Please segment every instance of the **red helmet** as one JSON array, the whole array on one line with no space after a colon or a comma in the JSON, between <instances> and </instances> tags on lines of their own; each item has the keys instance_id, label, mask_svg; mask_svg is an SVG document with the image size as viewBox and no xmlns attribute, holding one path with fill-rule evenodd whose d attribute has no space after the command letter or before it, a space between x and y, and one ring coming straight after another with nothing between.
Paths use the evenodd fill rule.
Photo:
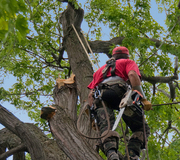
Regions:
<instances>
[{"instance_id":1,"label":"red helmet","mask_svg":"<svg viewBox=\"0 0 180 160\"><path fill-rule=\"evenodd\" d=\"M120 46L115 48L114 48L112 52L112 55L117 54L125 54L129 55L129 51L126 47Z\"/></svg>"}]
</instances>

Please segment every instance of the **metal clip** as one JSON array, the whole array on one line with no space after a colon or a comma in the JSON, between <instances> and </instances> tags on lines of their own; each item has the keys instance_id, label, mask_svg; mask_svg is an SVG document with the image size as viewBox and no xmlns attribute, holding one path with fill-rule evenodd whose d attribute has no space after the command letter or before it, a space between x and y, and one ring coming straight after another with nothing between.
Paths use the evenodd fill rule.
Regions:
<instances>
[{"instance_id":1,"label":"metal clip","mask_svg":"<svg viewBox=\"0 0 180 160\"><path fill-rule=\"evenodd\" d=\"M95 99L96 98L100 98L101 93L99 89L98 90L98 86L97 86L95 91L94 94Z\"/></svg>"}]
</instances>

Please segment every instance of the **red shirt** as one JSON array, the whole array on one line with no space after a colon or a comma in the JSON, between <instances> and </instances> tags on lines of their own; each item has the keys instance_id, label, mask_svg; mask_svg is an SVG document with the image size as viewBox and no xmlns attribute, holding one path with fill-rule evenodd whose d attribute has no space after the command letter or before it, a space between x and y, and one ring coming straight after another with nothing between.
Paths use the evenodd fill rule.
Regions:
<instances>
[{"instance_id":1,"label":"red shirt","mask_svg":"<svg viewBox=\"0 0 180 160\"><path fill-rule=\"evenodd\" d=\"M115 72L116 76L118 76L124 80L127 81L128 79L128 75L129 71L133 70L134 71L141 77L137 64L132 60L128 59L119 59L117 60L116 61L116 65ZM106 65L106 64L104 65L96 71L93 75L93 79L91 83L87 86L89 89L93 89L100 83L104 80L103 77L103 76L102 72ZM110 70L111 72L111 67L110 69L107 73L107 77L110 77L111 75Z\"/></svg>"}]
</instances>

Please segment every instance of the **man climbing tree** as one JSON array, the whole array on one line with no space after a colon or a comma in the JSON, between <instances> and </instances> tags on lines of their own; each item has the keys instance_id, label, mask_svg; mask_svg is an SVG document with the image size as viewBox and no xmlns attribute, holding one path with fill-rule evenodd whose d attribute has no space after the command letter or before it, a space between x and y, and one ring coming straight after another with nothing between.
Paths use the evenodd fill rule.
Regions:
<instances>
[{"instance_id":1,"label":"man climbing tree","mask_svg":"<svg viewBox=\"0 0 180 160\"><path fill-rule=\"evenodd\" d=\"M26 159L39 160L85 160L101 160L107 157L101 152L100 154L95 150L96 140L85 138L77 131L77 122L80 112L87 103L89 91L87 87L93 79L94 70L89 60L91 49L97 60L101 61L105 58L111 58L114 46L118 45L127 47L129 51L129 58L137 62L141 75L143 90L147 98L153 105L153 111L147 112L145 110L146 120L151 130L151 134L148 138L148 148L150 160L168 159L177 160L179 157L180 144L179 105L180 97L178 75L178 58L180 58L180 36L179 17L180 13L177 0L172 0L158 1L152 0L144 1L136 0L132 1L108 0L17 0L0 0L0 58L1 62L0 97L2 105L0 105L0 122L5 128L0 131L0 159L5 159L13 154L13 160L24 160L26 154ZM87 115L83 113L79 124L81 132L91 137L97 137L98 132L91 130L89 120ZM27 111L29 117L33 120L34 124L30 124L24 123L16 117L12 113L19 113L9 107L10 113L7 109L8 104L2 102L8 102L18 109ZM122 153L122 158L125 154L125 147L121 130L117 128L120 138L118 150ZM75 74L74 84L63 83L65 80L70 78L71 73ZM50 114L46 120L40 118L40 112L42 107L42 113ZM126 128L125 139L128 140L132 134L130 130ZM146 153L142 151L140 156L141 160L145 160ZM161 19L157 19L158 15L163 15L165 23L162 23ZM47 106L52 106L50 110L46 110ZM78 34L82 42L81 44L77 36Z\"/></svg>"},{"instance_id":2,"label":"man climbing tree","mask_svg":"<svg viewBox=\"0 0 180 160\"><path fill-rule=\"evenodd\" d=\"M142 100L144 104L144 110L150 110L152 105L148 102L144 93L142 89L140 80L141 76L138 67L135 62L129 59L129 52L126 47L120 46L122 47L116 47L112 52L112 59L108 60L106 65L103 66L95 72L93 76L93 80L88 86L89 89L91 89L89 96L89 106L95 105L95 110L97 118L97 122L100 132L102 136L106 134L108 126L107 118L109 118L111 130L115 122L115 118L113 110L118 110L120 102L124 95L127 90L128 84L127 84L129 80L133 90L138 90L142 95ZM131 114L132 111L126 109L124 115L123 113L123 118L126 123L130 128L132 130L133 134L129 141L128 148L130 159L135 159L137 160L140 155L140 150L144 148L145 143L143 129L143 123L142 114L140 118L135 112ZM103 151L108 158L108 160L119 160L118 154L117 154L119 138L119 134L114 131L110 131L106 136L102 138L102 143ZM96 95L96 90L100 90L101 94L101 99L97 98L94 101L94 95ZM106 117L105 110L101 101L104 101L106 104L106 110L108 113L109 117ZM150 133L148 125L146 123L146 137L148 137ZM128 160L126 155L125 160Z\"/></svg>"}]
</instances>

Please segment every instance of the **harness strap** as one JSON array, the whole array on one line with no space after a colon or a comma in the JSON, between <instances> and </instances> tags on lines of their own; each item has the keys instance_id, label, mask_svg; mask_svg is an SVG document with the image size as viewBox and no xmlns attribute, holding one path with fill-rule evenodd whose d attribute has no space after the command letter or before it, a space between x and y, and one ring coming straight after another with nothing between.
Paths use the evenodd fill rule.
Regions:
<instances>
[{"instance_id":1,"label":"harness strap","mask_svg":"<svg viewBox=\"0 0 180 160\"><path fill-rule=\"evenodd\" d=\"M105 68L104 68L102 72L103 76L103 79L107 78L107 72L109 71L110 67L112 68L111 72L111 76L115 76L115 74L116 62L115 64L116 61L114 57L113 57L107 61L106 64L107 64Z\"/></svg>"}]
</instances>

